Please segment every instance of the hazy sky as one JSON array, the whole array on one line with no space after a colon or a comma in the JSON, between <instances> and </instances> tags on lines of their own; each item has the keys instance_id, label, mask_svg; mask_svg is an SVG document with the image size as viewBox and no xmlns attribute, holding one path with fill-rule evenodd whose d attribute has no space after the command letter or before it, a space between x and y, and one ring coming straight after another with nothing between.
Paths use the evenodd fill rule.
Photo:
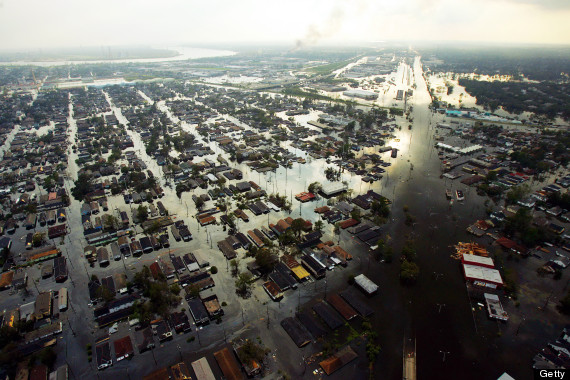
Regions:
<instances>
[{"instance_id":1,"label":"hazy sky","mask_svg":"<svg viewBox=\"0 0 570 380\"><path fill-rule=\"evenodd\" d=\"M477 41L524 43L570 43L570 0L292 0L282 1L260 0L90 0L0 0L0 49L15 49L140 44L157 46L172 46L183 43L281 42L293 45L298 43L311 44L357 41L365 42L386 40Z\"/></svg>"}]
</instances>

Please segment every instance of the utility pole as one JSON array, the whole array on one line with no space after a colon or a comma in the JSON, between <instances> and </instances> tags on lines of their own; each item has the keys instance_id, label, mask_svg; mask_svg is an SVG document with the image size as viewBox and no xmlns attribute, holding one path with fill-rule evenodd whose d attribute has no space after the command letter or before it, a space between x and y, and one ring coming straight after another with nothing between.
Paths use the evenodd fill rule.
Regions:
<instances>
[{"instance_id":1,"label":"utility pole","mask_svg":"<svg viewBox=\"0 0 570 380\"><path fill-rule=\"evenodd\" d=\"M301 298L300 293L300 286L298 289L298 299L297 312L299 312L300 308L300 302Z\"/></svg>"},{"instance_id":2,"label":"utility pole","mask_svg":"<svg viewBox=\"0 0 570 380\"><path fill-rule=\"evenodd\" d=\"M180 346L181 345L177 344L177 348L180 355L180 359L182 363L183 361L183 357L181 351Z\"/></svg>"},{"instance_id":3,"label":"utility pole","mask_svg":"<svg viewBox=\"0 0 570 380\"><path fill-rule=\"evenodd\" d=\"M440 350L439 352L443 354L442 362L445 362L446 358L446 355L450 354L450 352L448 352Z\"/></svg>"},{"instance_id":4,"label":"utility pole","mask_svg":"<svg viewBox=\"0 0 570 380\"><path fill-rule=\"evenodd\" d=\"M70 322L68 317L68 324L70 328L71 332L72 330L73 336L76 336L76 334L72 327L71 323Z\"/></svg>"},{"instance_id":5,"label":"utility pole","mask_svg":"<svg viewBox=\"0 0 570 380\"><path fill-rule=\"evenodd\" d=\"M69 257L69 253L68 252L67 247L64 247L64 248L66 252L66 254L67 258L66 256L67 261L69 261L73 269L74 269L74 266L72 262Z\"/></svg>"},{"instance_id":6,"label":"utility pole","mask_svg":"<svg viewBox=\"0 0 570 380\"><path fill-rule=\"evenodd\" d=\"M517 329L515 335L516 336L518 336L519 331L522 324L525 320L525 316L526 315L522 314L522 318L517 327Z\"/></svg>"},{"instance_id":7,"label":"utility pole","mask_svg":"<svg viewBox=\"0 0 570 380\"><path fill-rule=\"evenodd\" d=\"M87 264L83 263L84 268L86 272L88 280L90 280L90 277L86 267L86 265Z\"/></svg>"},{"instance_id":8,"label":"utility pole","mask_svg":"<svg viewBox=\"0 0 570 380\"><path fill-rule=\"evenodd\" d=\"M201 347L201 342L199 332L199 328L200 327L196 326L196 332L199 342L199 343Z\"/></svg>"}]
</instances>

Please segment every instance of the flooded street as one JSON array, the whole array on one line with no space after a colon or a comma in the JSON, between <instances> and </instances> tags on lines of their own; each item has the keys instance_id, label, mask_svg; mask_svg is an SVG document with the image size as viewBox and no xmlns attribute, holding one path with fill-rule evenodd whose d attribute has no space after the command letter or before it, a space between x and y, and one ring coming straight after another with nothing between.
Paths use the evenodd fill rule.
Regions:
<instances>
[{"instance_id":1,"label":"flooded street","mask_svg":"<svg viewBox=\"0 0 570 380\"><path fill-rule=\"evenodd\" d=\"M458 241L470 241L464 229L472 221L485 216L484 198L479 196L467 186L440 178L441 164L434 146L435 123L442 118L427 108L431 100L422 75L421 60L417 57L410 77L417 87L409 106L413 106L410 123L402 117L397 117L398 129L386 144L399 149L397 159L390 158L390 152L383 153L382 158L392 163L381 180L373 183L363 183L360 176L345 171L342 177L356 196L372 189L393 201L391 220L384 228L397 254L407 238L412 238L417 245L420 274L417 286L409 288L402 287L399 282L398 253L391 265L370 260L370 251L344 230L340 237L341 244L356 257L347 270L336 270L329 274L329 291L344 290L348 275L363 272L381 287L380 293L368 304L376 310L371 320L378 333L382 352L376 368L387 378L396 379L401 376L401 359L404 337L417 339L418 373L421 378L450 378L459 372L467 379L493 378L504 359L511 359L509 351L489 346L489 340L478 331L459 264L450 258L451 246ZM279 193L288 197L292 203L291 214L280 212L254 218L254 224L238 222L238 230L244 231L260 223L274 223L280 218L288 216L319 220L313 208L327 204L325 198L305 205L292 197L313 182L327 183L324 172L329 165L322 159L313 159L305 152L295 148L287 141L280 144L294 154L307 160L306 164L294 163L291 168L279 167L275 172L257 173L244 163L232 164L244 172L244 178L254 181L269 193ZM284 334L279 328L271 328L272 334L263 331L266 318L278 320L293 313L298 305L319 298L325 287L322 281L300 286L298 298L290 295L279 304L269 303L266 310L257 306L259 301L255 298L244 300L232 295L233 285L231 280L219 282L218 293L230 298L226 328L229 334L237 334L240 330L231 332L232 326L238 329L242 318L257 322L247 326L262 334L264 341L274 341ZM166 195L163 202L173 215L184 218L197 237L185 248L205 254L222 268L228 264L221 256L214 243L226 236L221 226L200 227L193 215L195 208L190 196L206 192L200 189L184 193L179 200L171 188L165 187ZM138 133L127 130L135 145L135 150L152 171L161 172L155 160L148 156ZM229 154L196 133L196 125L181 122L182 129L196 135L198 141L210 146L215 154L202 157L214 160L219 155L229 160ZM445 188L463 189L467 200L450 206L445 196ZM411 228L404 224L404 205L417 220ZM179 122L162 100L157 107L175 123ZM251 127L228 115L218 115L248 131ZM298 116L295 120L303 125L316 118L316 114ZM325 224L325 238L337 239L330 224ZM112 108L121 123L127 122L118 108ZM140 95L151 105L154 100L139 90ZM293 350L286 353L301 359L300 352ZM259 300L266 295L257 288ZM442 352L447 352L448 360L442 361ZM517 374L514 367L510 373ZM474 371L463 372L468 368Z\"/></svg>"},{"instance_id":2,"label":"flooded street","mask_svg":"<svg viewBox=\"0 0 570 380\"><path fill-rule=\"evenodd\" d=\"M423 75L421 58L416 56L413 66L399 65L398 76L402 86L414 87L414 96L408 99L407 106L413 108L409 116L395 116L396 127L385 144L398 149L397 157L392 159L390 151L379 153L379 146L364 148L355 155L378 153L383 160L390 163L380 180L370 183L362 182L362 177L347 170L342 171L340 181L345 182L354 196L373 190L392 201L390 218L382 228L383 238L395 248L393 264L377 261L368 247L344 229L336 236L333 225L325 222L323 241L332 240L354 256L346 269L338 267L327 273L326 280L311 280L288 292L281 302L270 302L258 281L248 299L236 296L233 276L229 275L229 264L216 245L228 235L225 225L217 224L201 227L195 216L197 212L192 196L206 194L208 190L199 188L176 195L174 179L164 177L163 168L152 155L148 155L140 130L115 103L108 90L102 93L119 123L127 126L126 132L133 142L135 154L154 174L165 193L161 201L174 221L184 220L194 238L188 242L171 242L170 248L159 250L156 254L125 258L111 263L107 268L93 267L88 269L83 258L83 235L75 228L69 236L70 261L75 270L104 277L112 270L125 273L129 279L144 266L170 254L198 253L220 270L215 277L216 286L201 293L203 297L216 294L224 303L225 316L221 325L196 328L197 342L185 343L184 356L192 361L219 348L221 343L239 337L258 337L280 357L279 365L295 378L308 378L300 364L306 357L322 349L319 342L301 350L296 347L278 323L332 293L346 289L349 276L363 273L380 286L379 294L367 300L374 313L370 318L382 350L374 370L375 375L388 379L401 379L403 346L417 340L417 369L420 379L452 378L460 372L463 379L497 378L506 369L518 379L524 379L528 370L513 366L522 350L529 362L534 352L525 348L526 341L499 338L502 331L515 329L514 325L503 326L480 316L485 314L469 297L459 263L450 257L455 243L474 239L464 231L468 224L485 217L485 198L457 180L441 178L441 163L435 146L436 124L445 118L428 109L431 100ZM296 146L292 139L279 142L280 147L307 163L294 162L290 168L279 166L276 170L259 173L244 162L231 162L231 166L242 171L244 180L254 181L269 194L284 194L292 203L291 213L283 211L250 217L249 224L236 219L237 230L242 232L278 221L288 216L305 218L314 222L322 217L313 210L328 203L324 197L304 204L293 198L314 182L329 184L325 175L325 168L340 169L336 164L323 158L314 158ZM174 125L194 135L197 142L209 147L213 153L194 158L194 162L221 157L231 161L231 156L214 141L197 133L198 124L183 122L174 115L167 100L155 100L140 87L137 92L147 105L155 105ZM401 286L399 276L399 254L405 242L411 239L416 245L420 272L417 284L411 287ZM174 99L188 101L215 113L205 123L228 121L248 132L258 130L228 114L221 114L196 99L177 94ZM345 371L340 371L330 378L342 378L349 369L354 379L366 378L368 373L367 361L364 356ZM130 218L138 206L126 205L121 194L108 197L109 210L127 211ZM309 114L293 116L294 123L320 133L307 139L311 142L322 133L307 123L319 117L320 112L313 110ZM70 152L66 188L71 189L77 176L77 154ZM466 201L450 204L444 193L448 189L464 191ZM77 137L77 123L70 103L68 137L73 142ZM81 203L73 201L70 207L70 224L79 224ZM123 362L106 371L107 376L122 376L129 366ZM151 361L143 361L137 371L141 374L150 372L157 365ZM244 272L249 261L239 249L239 269ZM156 351L159 360L169 361L169 350ZM405 225L405 209L416 219L412 225ZM88 296L84 291L75 296L88 303ZM136 238L144 236L140 226L135 226ZM81 333L87 336L95 334L96 328L90 324L91 331ZM209 200L203 208L215 208L215 201ZM85 366L77 370L86 375L90 369ZM287 121L286 112L278 112L277 116ZM230 211L237 207L235 200L230 199ZM271 140L271 132L261 132L266 139ZM182 344L182 336L174 339Z\"/></svg>"}]
</instances>

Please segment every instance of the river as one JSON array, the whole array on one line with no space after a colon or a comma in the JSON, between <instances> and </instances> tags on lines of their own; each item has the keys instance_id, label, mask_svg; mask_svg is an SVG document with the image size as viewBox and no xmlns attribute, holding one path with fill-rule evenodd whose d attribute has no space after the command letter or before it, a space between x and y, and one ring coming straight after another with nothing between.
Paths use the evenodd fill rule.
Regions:
<instances>
[{"instance_id":1,"label":"river","mask_svg":"<svg viewBox=\"0 0 570 380\"><path fill-rule=\"evenodd\" d=\"M46 67L53 66L60 66L84 64L95 64L118 63L154 63L178 61L212 57L218 57L235 55L236 52L225 50L219 50L203 48L183 47L169 47L165 49L177 51L178 55L172 57L154 58L113 59L103 60L62 60L40 61L22 61L0 62L0 65L7 66L20 66L29 65Z\"/></svg>"}]
</instances>

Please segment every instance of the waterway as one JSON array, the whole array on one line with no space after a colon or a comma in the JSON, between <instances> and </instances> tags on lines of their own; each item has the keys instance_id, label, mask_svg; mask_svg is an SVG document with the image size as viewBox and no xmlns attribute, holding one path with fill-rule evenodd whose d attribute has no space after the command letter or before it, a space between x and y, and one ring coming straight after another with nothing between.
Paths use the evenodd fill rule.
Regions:
<instances>
[{"instance_id":1,"label":"waterway","mask_svg":"<svg viewBox=\"0 0 570 380\"><path fill-rule=\"evenodd\" d=\"M83 64L123 63L154 63L178 61L212 57L230 56L236 54L236 52L225 50L219 50L203 48L183 47L169 47L166 49L175 51L179 53L174 57L152 58L145 58L97 60L63 60L41 61L24 61L0 62L0 65L9 66L16 66L29 65L46 67L53 66L61 66Z\"/></svg>"}]
</instances>

